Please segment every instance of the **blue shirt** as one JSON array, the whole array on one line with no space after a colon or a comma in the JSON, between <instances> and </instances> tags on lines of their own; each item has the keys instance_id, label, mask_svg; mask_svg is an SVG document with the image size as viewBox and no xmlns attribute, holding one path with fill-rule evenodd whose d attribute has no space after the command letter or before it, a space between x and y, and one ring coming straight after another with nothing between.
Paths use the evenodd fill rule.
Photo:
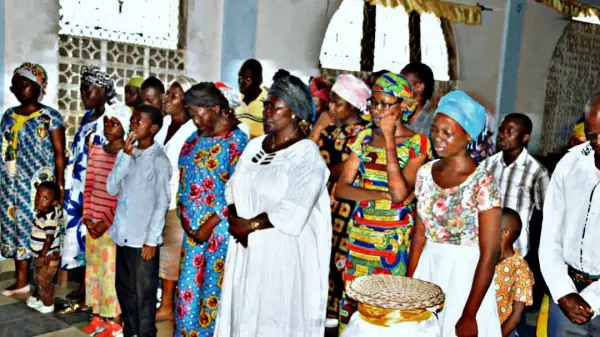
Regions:
<instances>
[{"instance_id":1,"label":"blue shirt","mask_svg":"<svg viewBox=\"0 0 600 337\"><path fill-rule=\"evenodd\" d=\"M162 233L165 222L165 216L169 206L170 198L170 188L169 184L172 173L171 165L168 158L158 144L154 143L151 147L144 150L134 149L132 157L121 150L118 155L114 166L107 180L107 193L113 196L118 194L118 203L115 218L110 230L110 234L113 240L117 245L135 248L140 248L144 245L149 246L156 246L162 244Z\"/></svg>"}]
</instances>

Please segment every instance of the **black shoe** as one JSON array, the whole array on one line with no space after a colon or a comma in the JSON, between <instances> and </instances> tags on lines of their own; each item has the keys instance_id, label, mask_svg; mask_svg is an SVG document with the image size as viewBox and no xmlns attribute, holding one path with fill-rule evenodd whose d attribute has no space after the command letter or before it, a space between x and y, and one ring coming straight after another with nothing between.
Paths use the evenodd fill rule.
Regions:
<instances>
[{"instance_id":1,"label":"black shoe","mask_svg":"<svg viewBox=\"0 0 600 337\"><path fill-rule=\"evenodd\" d=\"M74 291L73 291L66 296L66 299L72 302L77 302L83 300L85 297L85 293L83 292L81 292L81 288Z\"/></svg>"}]
</instances>

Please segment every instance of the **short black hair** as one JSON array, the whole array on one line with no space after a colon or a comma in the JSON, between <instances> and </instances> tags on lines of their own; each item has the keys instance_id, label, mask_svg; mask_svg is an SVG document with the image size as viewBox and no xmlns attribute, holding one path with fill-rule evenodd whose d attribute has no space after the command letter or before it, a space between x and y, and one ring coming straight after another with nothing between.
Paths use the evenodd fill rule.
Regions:
<instances>
[{"instance_id":1,"label":"short black hair","mask_svg":"<svg viewBox=\"0 0 600 337\"><path fill-rule=\"evenodd\" d=\"M141 91L143 91L149 88L153 88L156 91L163 94L166 92L164 84L157 78L153 76L151 76L144 81L141 86Z\"/></svg>"},{"instance_id":2,"label":"short black hair","mask_svg":"<svg viewBox=\"0 0 600 337\"><path fill-rule=\"evenodd\" d=\"M261 64L258 60L254 59L247 59L243 64L240 69L240 70L247 69L251 71L252 73L253 78L257 79L260 77L262 77L263 69Z\"/></svg>"},{"instance_id":3,"label":"short black hair","mask_svg":"<svg viewBox=\"0 0 600 337\"><path fill-rule=\"evenodd\" d=\"M163 115L161 111L155 107L151 105L147 104L138 104L134 109L134 111L138 111L139 112L148 114L151 118L152 122L152 125L157 125L159 129L162 128L163 122Z\"/></svg>"},{"instance_id":4,"label":"short black hair","mask_svg":"<svg viewBox=\"0 0 600 337\"><path fill-rule=\"evenodd\" d=\"M372 72L371 76L376 77L380 77L384 75L385 74L390 73L390 71L385 69L377 71L376 72Z\"/></svg>"},{"instance_id":5,"label":"short black hair","mask_svg":"<svg viewBox=\"0 0 600 337\"><path fill-rule=\"evenodd\" d=\"M517 240L521 233L522 229L522 222L519 213L513 209L506 207L502 208L502 230L507 229L510 234L509 240L512 245ZM505 221L506 218L508 218L508 221Z\"/></svg>"},{"instance_id":6,"label":"short black hair","mask_svg":"<svg viewBox=\"0 0 600 337\"><path fill-rule=\"evenodd\" d=\"M45 188L48 189L53 192L54 201L59 199L61 194L61 189L57 182L51 181L45 181L37 185L36 189L38 192L41 188Z\"/></svg>"},{"instance_id":7,"label":"short black hair","mask_svg":"<svg viewBox=\"0 0 600 337\"><path fill-rule=\"evenodd\" d=\"M425 64L420 62L411 62L404 67L401 72L403 74L412 74L417 77L419 81L423 83L425 88L424 89L423 95L426 100L430 100L433 95L435 85L435 81L433 72L431 68Z\"/></svg>"},{"instance_id":8,"label":"short black hair","mask_svg":"<svg viewBox=\"0 0 600 337\"><path fill-rule=\"evenodd\" d=\"M525 133L527 135L531 135L533 127L533 124L531 120L527 115L520 113L510 113L504 117L505 120L510 118L511 119L515 119L519 121L522 125Z\"/></svg>"}]
</instances>

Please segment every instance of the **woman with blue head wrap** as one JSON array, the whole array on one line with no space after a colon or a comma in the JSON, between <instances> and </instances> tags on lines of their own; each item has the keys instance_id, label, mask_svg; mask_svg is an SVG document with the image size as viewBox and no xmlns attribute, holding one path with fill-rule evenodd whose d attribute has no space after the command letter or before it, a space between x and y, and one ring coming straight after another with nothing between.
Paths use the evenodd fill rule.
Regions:
<instances>
[{"instance_id":1,"label":"woman with blue head wrap","mask_svg":"<svg viewBox=\"0 0 600 337\"><path fill-rule=\"evenodd\" d=\"M380 76L373 87L373 93L368 102L369 110L373 118L373 126L359 133L355 140L349 144L351 153L345 164L336 188L336 198L357 201L356 211L348 226L348 252L345 258L341 258L337 265L342 267L345 286L358 277L380 273L403 276L405 275L410 243L410 233L414 224L416 204L411 196L418 168L431 158L431 147L426 135L417 134L405 127L416 106L410 83L405 77L392 73L387 73ZM357 303L344 294L342 300L340 314L340 336L354 312L358 310L362 316L369 315L359 308Z\"/></svg>"},{"instance_id":2,"label":"woman with blue head wrap","mask_svg":"<svg viewBox=\"0 0 600 337\"><path fill-rule=\"evenodd\" d=\"M469 144L477 139L485 129L487 117L485 108L464 91L452 91L440 100L435 116L431 132L431 138L435 151L442 159L425 164L417 174L415 191L418 202L417 209L418 220L414 229L407 275L437 284L442 288L446 295L445 305L439 317L442 328L442 336L501 336L501 329L497 311L494 288L491 283L500 251L500 222L502 201L499 189L493 177L470 157L468 151Z\"/></svg>"}]
</instances>

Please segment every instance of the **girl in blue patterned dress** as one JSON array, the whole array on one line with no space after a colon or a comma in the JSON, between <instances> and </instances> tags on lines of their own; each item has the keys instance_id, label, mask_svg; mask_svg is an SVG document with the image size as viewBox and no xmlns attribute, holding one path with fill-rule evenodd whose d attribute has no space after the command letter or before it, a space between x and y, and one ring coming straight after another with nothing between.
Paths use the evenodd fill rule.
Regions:
<instances>
[{"instance_id":1,"label":"girl in blue patterned dress","mask_svg":"<svg viewBox=\"0 0 600 337\"><path fill-rule=\"evenodd\" d=\"M19 293L29 293L28 276L30 252L30 232L35 219L34 201L36 185L44 181L55 180L62 189L64 185L63 175L65 162L65 131L63 119L59 112L40 103L43 97L47 83L47 74L40 65L25 63L14 71L11 90L20 103L17 107L9 108L2 117L0 124L1 139L0 178L2 185L0 192L0 209L1 253L4 258L15 258L16 270L16 283L3 291L2 295L9 296Z\"/></svg>"},{"instance_id":2,"label":"girl in blue patterned dress","mask_svg":"<svg viewBox=\"0 0 600 337\"><path fill-rule=\"evenodd\" d=\"M238 128L227 99L213 83L204 82L194 86L184 94L184 99L198 131L188 138L182 149L179 160L180 172L180 185L177 198L179 216L186 234L183 241L181 267L177 290L176 326L174 336L188 337L212 336L214 329L222 282L226 255L229 239L227 215L227 204L225 200L225 186L229 178L233 173L239 157L247 143L247 136Z\"/></svg>"}]
</instances>

